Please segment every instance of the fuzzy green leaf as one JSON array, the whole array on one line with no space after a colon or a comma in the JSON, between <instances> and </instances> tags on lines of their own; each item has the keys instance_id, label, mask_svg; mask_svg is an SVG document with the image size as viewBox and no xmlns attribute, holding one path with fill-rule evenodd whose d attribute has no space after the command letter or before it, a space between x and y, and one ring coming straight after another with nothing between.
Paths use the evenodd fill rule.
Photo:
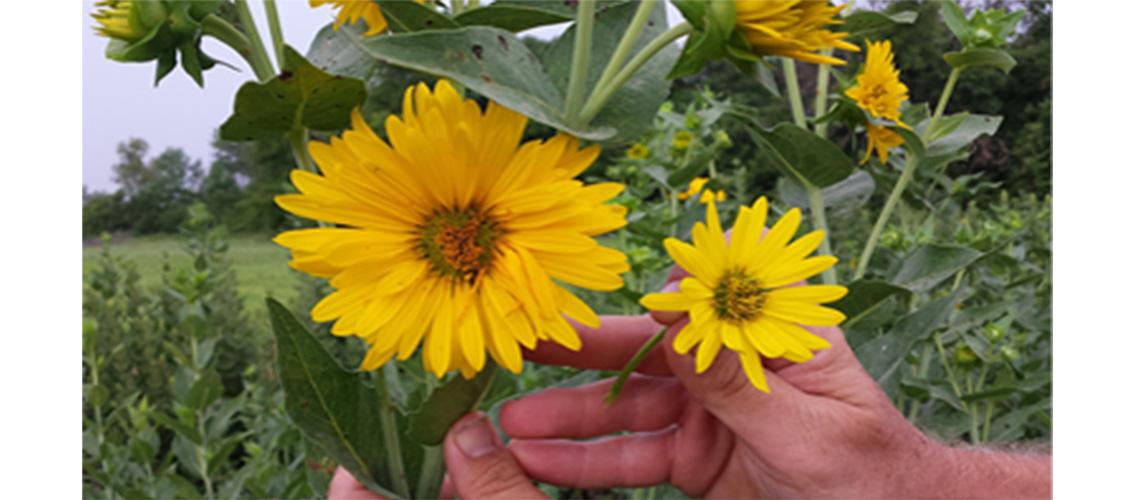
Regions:
<instances>
[{"instance_id":1,"label":"fuzzy green leaf","mask_svg":"<svg viewBox=\"0 0 1135 500\"><path fill-rule=\"evenodd\" d=\"M955 69L963 69L981 66L992 66L1008 74L1016 64L1016 60L1007 52L1001 49L978 47L947 53L942 58Z\"/></svg>"},{"instance_id":2,"label":"fuzzy green leaf","mask_svg":"<svg viewBox=\"0 0 1135 500\"><path fill-rule=\"evenodd\" d=\"M409 435L421 443L428 446L440 445L452 424L466 414L476 409L477 405L482 401L492 382L498 368L489 362L486 367L472 379L467 380L459 376L454 377L438 388L424 401L419 409L409 416Z\"/></svg>"}]
</instances>

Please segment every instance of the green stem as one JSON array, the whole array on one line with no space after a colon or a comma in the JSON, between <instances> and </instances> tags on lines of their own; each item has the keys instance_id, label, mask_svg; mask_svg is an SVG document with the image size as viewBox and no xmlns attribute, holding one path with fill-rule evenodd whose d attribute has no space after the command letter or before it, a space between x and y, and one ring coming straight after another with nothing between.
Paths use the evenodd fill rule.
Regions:
<instances>
[{"instance_id":1,"label":"green stem","mask_svg":"<svg viewBox=\"0 0 1135 500\"><path fill-rule=\"evenodd\" d=\"M465 9L464 0L451 0L451 13L455 16L461 14Z\"/></svg>"},{"instance_id":2,"label":"green stem","mask_svg":"<svg viewBox=\"0 0 1135 500\"><path fill-rule=\"evenodd\" d=\"M429 499L438 497L445 471L443 450L441 446L434 446L430 447L424 447L424 454L421 469L421 475L416 488L414 498Z\"/></svg>"},{"instance_id":3,"label":"green stem","mask_svg":"<svg viewBox=\"0 0 1135 500\"><path fill-rule=\"evenodd\" d=\"M954 68L951 72L946 83L930 122L924 132L924 136L927 138L931 137L933 131L939 119L944 112L955 85L962 71L962 68Z\"/></svg>"},{"instance_id":4,"label":"green stem","mask_svg":"<svg viewBox=\"0 0 1135 500\"><path fill-rule=\"evenodd\" d=\"M608 405L614 404L623 386L631 374L642 362L649 353L664 337L667 331L668 327L664 326L642 346L622 369L610 389L606 397L606 401Z\"/></svg>"},{"instance_id":5,"label":"green stem","mask_svg":"<svg viewBox=\"0 0 1135 500\"><path fill-rule=\"evenodd\" d=\"M948 361L939 333L935 333L933 337L939 358L940 362L946 372L948 381L949 381L956 397L961 398L962 392L952 368ZM960 401L962 408L968 413L968 406L964 401Z\"/></svg>"},{"instance_id":6,"label":"green stem","mask_svg":"<svg viewBox=\"0 0 1135 500\"><path fill-rule=\"evenodd\" d=\"M813 229L824 231L824 237L821 241L819 250L820 255L832 255L830 244L831 234L826 222L825 209L825 205L822 190L810 183L806 183L810 207L810 215L812 219ZM825 284L836 284L836 275L834 267L826 269L822 274L822 282Z\"/></svg>"},{"instance_id":7,"label":"green stem","mask_svg":"<svg viewBox=\"0 0 1135 500\"><path fill-rule=\"evenodd\" d=\"M201 24L203 33L213 37L229 47L246 61L252 69L258 80L266 80L272 76L272 70L270 66L265 66L263 62L254 57L248 37L227 21L214 14L210 14L203 19Z\"/></svg>"},{"instance_id":8,"label":"green stem","mask_svg":"<svg viewBox=\"0 0 1135 500\"><path fill-rule=\"evenodd\" d=\"M931 352L932 346L928 343L924 343L920 359L920 364L915 371L916 376L920 378L926 378L929 372ZM922 405L916 403L912 407L907 419L912 422L916 422L920 412Z\"/></svg>"},{"instance_id":9,"label":"green stem","mask_svg":"<svg viewBox=\"0 0 1135 500\"><path fill-rule=\"evenodd\" d=\"M580 0L578 6L574 43L568 88L565 100L564 116L570 125L578 125L579 112L583 102L589 67L595 6L596 0Z\"/></svg>"},{"instance_id":10,"label":"green stem","mask_svg":"<svg viewBox=\"0 0 1135 500\"><path fill-rule=\"evenodd\" d=\"M988 442L989 438L990 429L992 421L993 411L994 402L988 401L986 404L986 411L985 416L984 425L982 429L982 438L981 440L983 443Z\"/></svg>"},{"instance_id":11,"label":"green stem","mask_svg":"<svg viewBox=\"0 0 1135 500\"><path fill-rule=\"evenodd\" d=\"M284 52L285 42L283 37L281 25L275 0L264 0L266 14L275 51L277 66L283 69L284 63Z\"/></svg>"},{"instance_id":12,"label":"green stem","mask_svg":"<svg viewBox=\"0 0 1135 500\"><path fill-rule=\"evenodd\" d=\"M631 59L605 87L596 87L583 107L579 121L583 124L587 124L601 111L603 107L624 84L647 62L656 54L675 40L692 32L694 28L687 22L683 22L671 28L654 39Z\"/></svg>"},{"instance_id":13,"label":"green stem","mask_svg":"<svg viewBox=\"0 0 1135 500\"><path fill-rule=\"evenodd\" d=\"M787 87L790 106L795 124L802 128L807 129L807 123L798 81L796 72L795 61L790 58L782 58L782 65Z\"/></svg>"},{"instance_id":14,"label":"green stem","mask_svg":"<svg viewBox=\"0 0 1135 500\"><path fill-rule=\"evenodd\" d=\"M826 114L830 76L830 65L822 64L818 66L817 81L817 86L814 104L814 118L818 118ZM826 138L828 122L816 123L814 127L816 134L822 138ZM827 49L820 52L821 56L829 56L833 53L831 49Z\"/></svg>"},{"instance_id":15,"label":"green stem","mask_svg":"<svg viewBox=\"0 0 1135 500\"><path fill-rule=\"evenodd\" d=\"M235 7L238 18L249 40L252 57L259 62L254 67L257 71L258 80L264 81L270 78L274 72L271 63L247 2L247 0L235 0ZM267 74L264 73L264 68L267 68Z\"/></svg>"},{"instance_id":16,"label":"green stem","mask_svg":"<svg viewBox=\"0 0 1135 500\"><path fill-rule=\"evenodd\" d=\"M604 87L614 78L619 70L630 55L631 50L641 35L658 0L642 0L639 4L634 17L628 26L615 50L603 71L594 89L598 89Z\"/></svg>"},{"instance_id":17,"label":"green stem","mask_svg":"<svg viewBox=\"0 0 1135 500\"><path fill-rule=\"evenodd\" d=\"M407 477L402 457L396 418L396 412L394 404L389 395L383 370L375 370L375 389L379 399L380 410L379 414L381 430L383 434L390 476L393 482L393 491L406 499L410 497L410 491Z\"/></svg>"},{"instance_id":18,"label":"green stem","mask_svg":"<svg viewBox=\"0 0 1135 500\"><path fill-rule=\"evenodd\" d=\"M295 127L288 135L289 141L295 160L303 170L313 173L318 173L318 168L314 161L310 155L306 146L307 138L307 130L302 127Z\"/></svg>"},{"instance_id":19,"label":"green stem","mask_svg":"<svg viewBox=\"0 0 1135 500\"><path fill-rule=\"evenodd\" d=\"M879 238L904 190L913 178L914 173L917 169L919 157L915 155L908 155L901 175L891 192L871 232L864 249L856 265L855 281L862 278L865 274Z\"/></svg>"}]
</instances>

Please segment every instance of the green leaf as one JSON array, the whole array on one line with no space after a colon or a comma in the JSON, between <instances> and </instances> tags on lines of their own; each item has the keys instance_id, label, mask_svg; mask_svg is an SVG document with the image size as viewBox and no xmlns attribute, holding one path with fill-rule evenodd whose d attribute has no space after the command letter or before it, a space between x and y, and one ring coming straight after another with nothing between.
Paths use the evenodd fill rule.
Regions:
<instances>
[{"instance_id":1,"label":"green leaf","mask_svg":"<svg viewBox=\"0 0 1135 500\"><path fill-rule=\"evenodd\" d=\"M889 14L882 12L866 10L858 10L843 18L844 23L840 30L850 33L850 38L862 37L891 28L897 24L909 25L914 23L918 16L918 11L905 11Z\"/></svg>"},{"instance_id":2,"label":"green leaf","mask_svg":"<svg viewBox=\"0 0 1135 500\"><path fill-rule=\"evenodd\" d=\"M482 7L463 12L455 18L456 23L466 26L478 25L495 27L514 32L518 32L545 25L573 21L576 16L575 10L567 2L551 1L496 0L492 3Z\"/></svg>"},{"instance_id":3,"label":"green leaf","mask_svg":"<svg viewBox=\"0 0 1135 500\"><path fill-rule=\"evenodd\" d=\"M962 44L966 44L970 37L971 28L964 12L954 0L950 0L943 3L941 12L944 21L947 26L954 35Z\"/></svg>"},{"instance_id":4,"label":"green leaf","mask_svg":"<svg viewBox=\"0 0 1135 500\"><path fill-rule=\"evenodd\" d=\"M919 247L907 256L897 274L890 281L895 284L916 292L923 292L928 291L944 280L965 268L982 256L982 253L967 247L958 246L936 245L932 244Z\"/></svg>"},{"instance_id":5,"label":"green leaf","mask_svg":"<svg viewBox=\"0 0 1135 500\"><path fill-rule=\"evenodd\" d=\"M414 0L373 0L380 5L383 16L387 20L390 31L395 33L412 32L433 29L440 30L458 28L460 24L430 7Z\"/></svg>"},{"instance_id":6,"label":"green leaf","mask_svg":"<svg viewBox=\"0 0 1135 500\"><path fill-rule=\"evenodd\" d=\"M1007 74L1016 64L1016 60L1007 52L1001 49L991 48L978 47L974 48L967 48L959 52L956 51L947 53L943 56L946 62L956 69L963 69L981 66L991 66L996 68Z\"/></svg>"},{"instance_id":7,"label":"green leaf","mask_svg":"<svg viewBox=\"0 0 1135 500\"><path fill-rule=\"evenodd\" d=\"M248 82L239 89L234 107L234 113L221 127L221 138L238 141L276 138L298 127L305 127L312 130L333 131L344 128L349 124L351 110L362 104L366 97L366 89L362 81L356 79L330 75L315 67L290 47L285 47L284 70L276 77L266 83Z\"/></svg>"},{"instance_id":8,"label":"green leaf","mask_svg":"<svg viewBox=\"0 0 1135 500\"><path fill-rule=\"evenodd\" d=\"M840 148L831 142L791 123L782 123L770 130L765 130L750 117L732 110L733 114L748 122L747 128L761 147L771 154L775 164L784 171L801 181L823 188L833 185L849 177L854 171L852 160L845 155Z\"/></svg>"},{"instance_id":9,"label":"green leaf","mask_svg":"<svg viewBox=\"0 0 1135 500\"><path fill-rule=\"evenodd\" d=\"M371 57L383 62L421 72L451 79L506 107L537 121L584 139L600 141L615 136L615 130L608 127L577 128L569 126L562 120L563 96L547 75L539 59L517 38L510 32L494 27L472 26L448 31L430 31L365 38L349 35L352 41Z\"/></svg>"},{"instance_id":10,"label":"green leaf","mask_svg":"<svg viewBox=\"0 0 1135 500\"><path fill-rule=\"evenodd\" d=\"M858 208L866 203L875 189L874 179L866 171L856 170L851 176L837 183L823 189L822 193L827 211L833 214L847 212ZM805 187L791 177L785 176L778 179L777 184L777 194L781 201L792 206L808 209L809 205L808 193Z\"/></svg>"},{"instance_id":11,"label":"green leaf","mask_svg":"<svg viewBox=\"0 0 1135 500\"><path fill-rule=\"evenodd\" d=\"M844 313L848 318L843 324L843 328L849 328L882 305L885 301L893 296L911 293L906 289L886 282L859 280L848 285L848 295L829 306Z\"/></svg>"},{"instance_id":12,"label":"green leaf","mask_svg":"<svg viewBox=\"0 0 1135 500\"><path fill-rule=\"evenodd\" d=\"M223 390L222 382L219 374L214 370L210 369L191 386L187 396L186 405L196 410L202 410L220 397Z\"/></svg>"},{"instance_id":13,"label":"green leaf","mask_svg":"<svg viewBox=\"0 0 1135 500\"><path fill-rule=\"evenodd\" d=\"M680 50L672 44L660 51L643 66L617 91L591 123L589 127L614 130L616 134L604 140L616 142L624 142L637 139L648 129L656 113L669 92L670 84L666 77L677 59ZM592 44L586 83L588 89L593 89L638 8L637 2L629 2L598 12L593 25ZM562 96L567 94L574 43L575 30L574 25L548 46L539 56L550 79ZM667 30L664 2L659 2L651 14L643 31L632 49L632 53L638 53L652 40Z\"/></svg>"},{"instance_id":14,"label":"green leaf","mask_svg":"<svg viewBox=\"0 0 1135 500\"><path fill-rule=\"evenodd\" d=\"M926 153L929 158L949 154L964 148L968 151L968 146L981 135L987 134L992 135L996 133L1003 119L999 116L965 114L964 118L951 130L942 134L937 133L944 125L945 118L941 119L935 129L936 139L930 143Z\"/></svg>"},{"instance_id":15,"label":"green leaf","mask_svg":"<svg viewBox=\"0 0 1135 500\"><path fill-rule=\"evenodd\" d=\"M454 377L433 392L423 403L419 409L409 416L409 435L421 443L428 446L440 445L452 424L465 415L476 409L490 386L498 368L490 363L472 379L467 380L459 376Z\"/></svg>"},{"instance_id":16,"label":"green leaf","mask_svg":"<svg viewBox=\"0 0 1135 500\"><path fill-rule=\"evenodd\" d=\"M988 389L978 392L963 395L960 399L964 402L969 403L977 401L992 400L999 400L1018 391L1019 389L1013 386L1007 386Z\"/></svg>"},{"instance_id":17,"label":"green leaf","mask_svg":"<svg viewBox=\"0 0 1135 500\"><path fill-rule=\"evenodd\" d=\"M382 462L386 452L379 420L380 405L374 390L363 383L357 374L346 371L284 306L272 299L266 299L275 335L280 381L284 389L286 410L299 429L368 488L389 498L397 496L382 486L392 484Z\"/></svg>"},{"instance_id":18,"label":"green leaf","mask_svg":"<svg viewBox=\"0 0 1135 500\"><path fill-rule=\"evenodd\" d=\"M931 333L945 321L958 300L959 292L955 292L949 296L938 299L927 304L920 309L900 319L889 332L864 343L856 349L856 355L872 377L883 387L887 387L893 376L915 344L929 337Z\"/></svg>"},{"instance_id":19,"label":"green leaf","mask_svg":"<svg viewBox=\"0 0 1135 500\"><path fill-rule=\"evenodd\" d=\"M377 62L358 47L351 39L349 32L361 37L362 33L360 29L354 26L343 25L338 29L334 29L332 25L327 25L317 33L307 53L307 58L310 63L327 73L366 80L373 72Z\"/></svg>"}]
</instances>

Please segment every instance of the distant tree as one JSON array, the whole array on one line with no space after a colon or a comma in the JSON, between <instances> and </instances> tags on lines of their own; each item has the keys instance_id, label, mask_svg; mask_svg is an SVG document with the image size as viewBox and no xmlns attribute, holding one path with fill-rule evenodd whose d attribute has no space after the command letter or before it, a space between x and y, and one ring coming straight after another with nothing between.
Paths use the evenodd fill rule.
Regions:
<instances>
[{"instance_id":1,"label":"distant tree","mask_svg":"<svg viewBox=\"0 0 1135 500\"><path fill-rule=\"evenodd\" d=\"M229 227L239 231L267 231L278 230L286 225L287 219L284 213L275 206L274 197L289 191L288 175L295 165L289 145L282 139L235 142L222 140L215 133L213 143L214 159L210 169L211 173L220 169L215 175L219 177L229 174L240 189L240 195L229 208L225 209L215 205L209 207L211 211L221 217Z\"/></svg>"},{"instance_id":2,"label":"distant tree","mask_svg":"<svg viewBox=\"0 0 1135 500\"><path fill-rule=\"evenodd\" d=\"M111 167L114 174L113 179L119 186L127 197L133 196L139 192L142 185L146 184L149 173L145 161L149 148L148 144L143 139L131 138L118 144L117 149L120 161Z\"/></svg>"}]
</instances>

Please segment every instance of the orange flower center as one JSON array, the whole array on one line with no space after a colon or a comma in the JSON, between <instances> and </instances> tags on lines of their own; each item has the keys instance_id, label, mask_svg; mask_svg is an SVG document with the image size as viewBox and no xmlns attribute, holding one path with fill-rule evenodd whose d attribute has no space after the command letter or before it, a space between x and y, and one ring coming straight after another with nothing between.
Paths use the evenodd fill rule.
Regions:
<instances>
[{"instance_id":1,"label":"orange flower center","mask_svg":"<svg viewBox=\"0 0 1135 500\"><path fill-rule=\"evenodd\" d=\"M742 322L749 321L755 317L766 300L765 289L760 286L757 280L738 268L734 268L725 272L714 291L714 305L718 318L725 321Z\"/></svg>"},{"instance_id":2,"label":"orange flower center","mask_svg":"<svg viewBox=\"0 0 1135 500\"><path fill-rule=\"evenodd\" d=\"M477 207L471 207L459 210L447 210L435 211L420 227L422 236L420 247L435 272L443 276L473 284L480 275L491 266L495 252L496 243L501 233L501 229L498 223Z\"/></svg>"}]
</instances>

